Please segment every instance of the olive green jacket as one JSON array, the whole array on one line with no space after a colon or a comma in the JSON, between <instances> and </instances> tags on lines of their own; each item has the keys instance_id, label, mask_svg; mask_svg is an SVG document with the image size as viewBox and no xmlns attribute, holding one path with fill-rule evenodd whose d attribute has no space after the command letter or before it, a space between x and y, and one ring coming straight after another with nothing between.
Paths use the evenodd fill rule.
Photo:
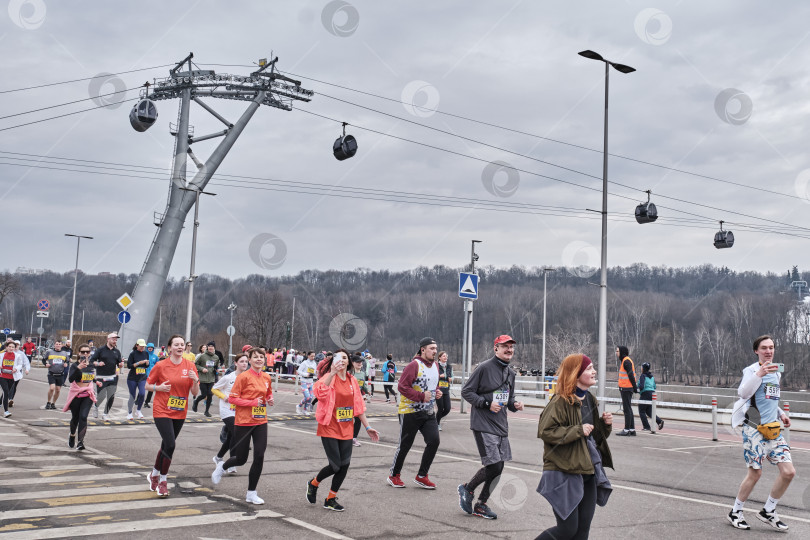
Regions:
<instances>
[{"instance_id":1,"label":"olive green jacket","mask_svg":"<svg viewBox=\"0 0 810 540\"><path fill-rule=\"evenodd\" d=\"M558 395L554 395L540 416L537 436L544 441L543 464L543 471L553 470L573 474L594 474L594 468L583 432L582 421L581 404L578 400L572 405ZM595 412L595 423L592 435L602 458L603 466L613 468L612 457L606 440L612 429L598 414L597 399L589 392L584 399L589 399Z\"/></svg>"}]
</instances>

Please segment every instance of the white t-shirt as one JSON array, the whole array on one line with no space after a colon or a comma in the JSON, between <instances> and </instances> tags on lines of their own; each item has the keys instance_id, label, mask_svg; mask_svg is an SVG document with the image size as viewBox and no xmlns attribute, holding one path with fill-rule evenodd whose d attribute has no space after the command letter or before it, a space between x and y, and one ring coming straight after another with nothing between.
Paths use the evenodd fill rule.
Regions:
<instances>
[{"instance_id":1,"label":"white t-shirt","mask_svg":"<svg viewBox=\"0 0 810 540\"><path fill-rule=\"evenodd\" d=\"M230 373L221 377L212 388L219 390L228 396L235 382L237 375L236 370ZM235 408L226 400L219 398L219 410L221 419L227 418L235 416Z\"/></svg>"}]
</instances>

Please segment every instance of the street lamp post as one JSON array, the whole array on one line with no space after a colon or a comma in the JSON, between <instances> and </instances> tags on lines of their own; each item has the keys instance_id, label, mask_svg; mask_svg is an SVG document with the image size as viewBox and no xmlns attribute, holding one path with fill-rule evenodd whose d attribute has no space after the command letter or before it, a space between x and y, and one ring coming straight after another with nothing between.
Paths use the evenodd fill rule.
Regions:
<instances>
[{"instance_id":1,"label":"street lamp post","mask_svg":"<svg viewBox=\"0 0 810 540\"><path fill-rule=\"evenodd\" d=\"M603 171L602 194L602 228L601 251L600 286L599 333L598 368L598 385L599 413L604 412L605 404L606 366L607 348L607 216L608 154L608 114L609 92L609 70L611 66L618 71L625 74L634 72L635 68L607 60L597 53L586 49L578 54L586 58L603 62L605 66L605 98L604 121Z\"/></svg>"},{"instance_id":2,"label":"street lamp post","mask_svg":"<svg viewBox=\"0 0 810 540\"><path fill-rule=\"evenodd\" d=\"M472 340L473 307L474 301L470 299L465 299L463 304L464 310L464 338L462 350L462 387L466 382L471 373ZM479 240L471 240L471 258L470 273L475 274L475 263L479 258L475 251L475 244L483 242ZM465 407L465 401L463 398L460 403L460 414L466 414Z\"/></svg>"},{"instance_id":3,"label":"street lamp post","mask_svg":"<svg viewBox=\"0 0 810 540\"><path fill-rule=\"evenodd\" d=\"M543 268L544 284L543 309L543 338L542 349L541 372L541 377L544 403L547 402L547 393L548 391L545 380L546 374L546 315L547 277L547 273L553 270L553 268Z\"/></svg>"},{"instance_id":4,"label":"street lamp post","mask_svg":"<svg viewBox=\"0 0 810 540\"><path fill-rule=\"evenodd\" d=\"M228 330L229 339L228 360L227 365L230 366L232 359L232 345L233 331L232 333L233 327L233 316L234 312L238 305L232 302L227 308L230 313L230 325Z\"/></svg>"},{"instance_id":5,"label":"street lamp post","mask_svg":"<svg viewBox=\"0 0 810 540\"><path fill-rule=\"evenodd\" d=\"M190 191L195 193L195 206L193 230L191 259L190 268L190 272L188 280L189 284L189 290L186 325L186 341L191 340L191 336L193 305L194 283L197 276L195 273L196 247L197 241L197 233L199 225L199 203L201 194L212 195L216 194L203 191L201 189L179 188L184 191Z\"/></svg>"},{"instance_id":6,"label":"street lamp post","mask_svg":"<svg viewBox=\"0 0 810 540\"><path fill-rule=\"evenodd\" d=\"M93 239L93 237L70 234L65 233L65 236L70 237L77 237L77 245L76 260L74 274L74 281L71 314L70 322L69 339L71 343L71 348L73 345L73 340L74 318L77 286L78 264L79 257L80 241L82 238L89 239Z\"/></svg>"}]
</instances>

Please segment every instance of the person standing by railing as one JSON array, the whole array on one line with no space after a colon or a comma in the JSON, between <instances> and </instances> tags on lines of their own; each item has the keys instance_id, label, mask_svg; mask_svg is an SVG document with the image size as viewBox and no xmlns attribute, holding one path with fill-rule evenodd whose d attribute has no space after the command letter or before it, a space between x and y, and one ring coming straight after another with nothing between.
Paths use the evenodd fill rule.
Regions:
<instances>
[{"instance_id":1,"label":"person standing by railing","mask_svg":"<svg viewBox=\"0 0 810 540\"><path fill-rule=\"evenodd\" d=\"M629 349L625 346L618 346L616 349L616 356L620 363L618 383L622 401L622 408L624 415L625 422L624 429L616 434L618 436L636 436L634 420L634 416L631 402L633 394L638 392L633 361L629 356Z\"/></svg>"},{"instance_id":2,"label":"person standing by railing","mask_svg":"<svg viewBox=\"0 0 810 540\"><path fill-rule=\"evenodd\" d=\"M645 361L642 365L643 371L639 379L638 387L640 391L641 401L651 401L653 393L656 389L656 383L653 375L651 371L651 364ZM648 418L652 418L652 405L639 403L638 408L639 414L643 427L643 431L651 431ZM663 429L665 422L656 415L654 420L657 424L659 431Z\"/></svg>"}]
</instances>

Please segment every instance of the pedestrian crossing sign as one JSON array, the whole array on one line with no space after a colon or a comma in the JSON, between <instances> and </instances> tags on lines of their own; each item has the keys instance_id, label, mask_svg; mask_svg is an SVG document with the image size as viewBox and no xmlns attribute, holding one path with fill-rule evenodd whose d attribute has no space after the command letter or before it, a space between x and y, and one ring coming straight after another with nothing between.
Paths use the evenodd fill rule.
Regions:
<instances>
[{"instance_id":1,"label":"pedestrian crossing sign","mask_svg":"<svg viewBox=\"0 0 810 540\"><path fill-rule=\"evenodd\" d=\"M479 277L477 274L461 272L459 275L459 297L474 300L478 298L478 283Z\"/></svg>"}]
</instances>

